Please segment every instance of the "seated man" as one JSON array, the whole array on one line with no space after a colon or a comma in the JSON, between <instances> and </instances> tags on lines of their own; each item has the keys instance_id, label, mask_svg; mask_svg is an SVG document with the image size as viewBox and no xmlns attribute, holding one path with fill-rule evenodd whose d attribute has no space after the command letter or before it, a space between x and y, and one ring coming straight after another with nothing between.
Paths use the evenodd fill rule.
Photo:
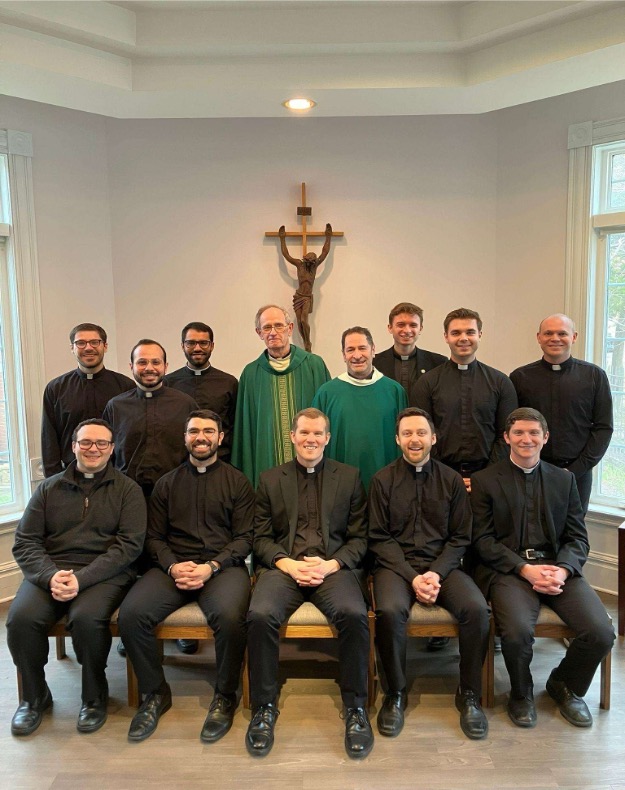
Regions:
<instances>
[{"instance_id":1,"label":"seated man","mask_svg":"<svg viewBox=\"0 0 625 790\"><path fill-rule=\"evenodd\" d=\"M184 439L188 460L158 480L150 501L146 549L154 564L132 589L120 609L119 630L136 673L144 701L131 722L128 737L131 741L143 741L155 731L160 717L172 705L171 690L165 679L157 640L153 633L154 627L172 612L191 601L197 601L215 635L217 678L214 697L200 735L204 742L215 742L228 732L232 724L246 640L245 622L250 592L250 581L244 558L250 553L254 507L254 493L248 480L242 473L218 459L218 448L224 437L220 416L209 410L195 410L187 418Z\"/></svg>"},{"instance_id":2,"label":"seated man","mask_svg":"<svg viewBox=\"0 0 625 790\"><path fill-rule=\"evenodd\" d=\"M490 601L501 638L502 651L511 682L507 712L513 723L521 727L534 727L537 721L530 667L533 653L534 629L541 604L549 606L576 634L560 664L552 671L547 683L547 691L556 702L564 718L577 727L590 727L592 716L583 698L602 659L611 649L615 636L608 615L598 596L582 576L582 569L588 555L589 546L582 508L574 474L540 460L540 453L549 436L546 421L541 413L529 407L513 410L506 420L504 436L511 456L473 475L471 496L475 548L479 559L474 578Z\"/></svg>"},{"instance_id":3,"label":"seated man","mask_svg":"<svg viewBox=\"0 0 625 790\"><path fill-rule=\"evenodd\" d=\"M17 529L13 553L25 578L10 608L7 620L8 645L23 682L23 699L13 717L11 727L13 735L29 735L40 726L44 712L52 706L52 696L46 683L44 670L49 650L48 630L66 614L78 662L82 665L82 702L77 723L78 732L89 733L100 728L106 720L108 692L105 670L111 643L110 618L136 577L134 565L142 550L145 535L146 511L143 494L137 484L115 469L109 461L114 447L110 426L100 418L80 422L73 434L72 449L76 459L64 471L45 479L33 494Z\"/></svg>"},{"instance_id":4,"label":"seated man","mask_svg":"<svg viewBox=\"0 0 625 790\"><path fill-rule=\"evenodd\" d=\"M488 648L489 612L487 603L472 579L459 566L471 539L471 515L467 493L461 475L429 456L437 438L429 415L421 409L411 407L401 411L397 418L396 440L404 456L378 472L372 479L369 497L370 527L370 548L375 557L374 587L376 602L376 637L387 685L385 699L378 716L378 729L382 735L393 737L402 731L406 701L406 624L415 600L425 606L436 603L450 611L459 622L460 680L455 702L460 714L461 729L471 739L482 739L488 734L488 722L481 707L481 668Z\"/></svg>"},{"instance_id":5,"label":"seated man","mask_svg":"<svg viewBox=\"0 0 625 790\"><path fill-rule=\"evenodd\" d=\"M290 436L297 458L261 474L257 495L254 525L254 549L257 577L248 615L248 644L252 714L246 737L246 745L250 754L264 757L273 747L275 723L277 719L279 628L302 603L309 600L322 611L338 630L340 678L339 683L345 709L345 750L351 758L366 758L373 746L373 734L366 710L369 641L366 604L355 571L361 565L367 546L366 499L358 472L355 468L324 458L324 450L330 438L328 418L317 409L308 408L295 415Z\"/></svg>"}]
</instances>

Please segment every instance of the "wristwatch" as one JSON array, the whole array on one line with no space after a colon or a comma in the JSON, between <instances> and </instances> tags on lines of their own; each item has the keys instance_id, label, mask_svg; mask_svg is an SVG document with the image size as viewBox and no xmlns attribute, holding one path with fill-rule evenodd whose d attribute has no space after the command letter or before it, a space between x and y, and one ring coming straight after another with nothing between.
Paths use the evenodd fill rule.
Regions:
<instances>
[{"instance_id":1,"label":"wristwatch","mask_svg":"<svg viewBox=\"0 0 625 790\"><path fill-rule=\"evenodd\" d=\"M207 562L212 571L212 576L214 577L220 573L221 571L221 567L211 560Z\"/></svg>"}]
</instances>

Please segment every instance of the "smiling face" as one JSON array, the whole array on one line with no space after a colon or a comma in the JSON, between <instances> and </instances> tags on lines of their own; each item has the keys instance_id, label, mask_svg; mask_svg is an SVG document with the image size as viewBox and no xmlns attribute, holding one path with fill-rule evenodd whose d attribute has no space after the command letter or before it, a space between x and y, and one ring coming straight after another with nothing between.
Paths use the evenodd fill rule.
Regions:
<instances>
[{"instance_id":1,"label":"smiling face","mask_svg":"<svg viewBox=\"0 0 625 790\"><path fill-rule=\"evenodd\" d=\"M346 364L348 374L353 377L359 379L363 379L367 378L371 375L373 366L373 359L375 355L375 346L370 344L365 334L357 333L351 333L345 336L344 342L343 357Z\"/></svg>"},{"instance_id":2,"label":"smiling face","mask_svg":"<svg viewBox=\"0 0 625 790\"><path fill-rule=\"evenodd\" d=\"M76 441L72 441L72 450L76 458L78 470L84 474L94 474L101 471L106 467L114 448L111 430L104 426L95 424L82 426L77 434ZM100 442L102 447L98 448L95 442ZM90 447L86 447L88 442L92 442ZM84 448L80 447L81 442L85 444ZM105 446L106 441L111 443Z\"/></svg>"},{"instance_id":3,"label":"smiling face","mask_svg":"<svg viewBox=\"0 0 625 790\"><path fill-rule=\"evenodd\" d=\"M163 379L167 370L167 363L165 363L163 356L163 352L160 346L151 344L144 344L136 347L133 354L133 360L130 366L131 371L135 381L147 390L152 390L160 387Z\"/></svg>"},{"instance_id":4,"label":"smiling face","mask_svg":"<svg viewBox=\"0 0 625 790\"><path fill-rule=\"evenodd\" d=\"M189 420L185 433L185 446L190 456L191 463L196 466L209 466L217 460L217 451L223 440L225 434L219 431L218 424L213 420L194 417Z\"/></svg>"},{"instance_id":5,"label":"smiling face","mask_svg":"<svg viewBox=\"0 0 625 790\"><path fill-rule=\"evenodd\" d=\"M436 435L432 433L428 420L422 416L409 416L401 419L398 428L398 432L396 436L396 441L402 452L404 459L413 466L422 466L429 460L432 446L436 443Z\"/></svg>"},{"instance_id":6,"label":"smiling face","mask_svg":"<svg viewBox=\"0 0 625 790\"><path fill-rule=\"evenodd\" d=\"M401 313L393 317L393 323L388 325L388 331L393 337L395 351L401 355L409 355L413 352L422 329L421 321L418 314Z\"/></svg>"},{"instance_id":7,"label":"smiling face","mask_svg":"<svg viewBox=\"0 0 625 790\"><path fill-rule=\"evenodd\" d=\"M203 369L207 366L213 350L214 345L210 338L209 333L191 329L186 332L182 347L183 351L190 367L196 369Z\"/></svg>"},{"instance_id":8,"label":"smiling face","mask_svg":"<svg viewBox=\"0 0 625 790\"><path fill-rule=\"evenodd\" d=\"M85 330L87 331L78 331L75 335L73 343L71 347L72 352L77 359L78 365L83 372L92 374L98 372L103 368L103 359L108 346L102 339L97 331Z\"/></svg>"},{"instance_id":9,"label":"smiling face","mask_svg":"<svg viewBox=\"0 0 625 790\"><path fill-rule=\"evenodd\" d=\"M296 430L289 433L296 452L297 459L304 467L314 467L321 461L326 447L330 439L330 434L327 430L327 425L324 417L311 418L300 416L297 423Z\"/></svg>"},{"instance_id":10,"label":"smiling face","mask_svg":"<svg viewBox=\"0 0 625 790\"><path fill-rule=\"evenodd\" d=\"M470 364L475 358L482 332L478 329L478 325L476 319L453 319L449 324L447 331L444 336L450 350L451 359L457 364Z\"/></svg>"},{"instance_id":11,"label":"smiling face","mask_svg":"<svg viewBox=\"0 0 625 790\"><path fill-rule=\"evenodd\" d=\"M544 359L551 364L560 364L568 359L571 355L572 346L576 341L578 335L570 319L566 316L554 315L542 320L537 337L538 342L543 352Z\"/></svg>"},{"instance_id":12,"label":"smiling face","mask_svg":"<svg viewBox=\"0 0 625 790\"><path fill-rule=\"evenodd\" d=\"M517 420L510 427L508 432L504 432L504 439L510 447L510 459L519 466L526 468L532 468L539 462L541 451L548 439L549 433L544 431L539 422L534 420Z\"/></svg>"}]
</instances>

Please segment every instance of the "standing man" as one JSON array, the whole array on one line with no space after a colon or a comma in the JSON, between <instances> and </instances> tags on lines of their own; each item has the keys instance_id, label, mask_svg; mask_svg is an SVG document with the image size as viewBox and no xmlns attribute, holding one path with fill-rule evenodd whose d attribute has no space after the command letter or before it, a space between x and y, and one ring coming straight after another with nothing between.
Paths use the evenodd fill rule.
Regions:
<instances>
[{"instance_id":1,"label":"standing man","mask_svg":"<svg viewBox=\"0 0 625 790\"><path fill-rule=\"evenodd\" d=\"M134 565L142 549L145 534L146 508L140 488L131 480L115 470L109 462L113 448L113 435L109 425L101 419L90 419L79 424L74 431L72 443L75 460L66 470L47 479L34 492L17 529L13 552L24 578L7 616L7 640L15 665L22 676L23 698L12 720L11 728L13 735L28 735L39 727L44 713L52 706L52 696L45 679L44 669L48 656L50 627L65 615L78 660L82 667L82 703L77 722L78 732L92 733L103 725L107 717L108 688L105 673L107 659L111 645L110 618L136 577Z\"/></svg>"},{"instance_id":2,"label":"standing man","mask_svg":"<svg viewBox=\"0 0 625 790\"><path fill-rule=\"evenodd\" d=\"M327 415L332 426L332 435L328 448L328 457L358 467L366 489L373 474L398 456L398 448L393 438L397 414L407 405L406 394L399 384L373 368L375 349L371 333L367 328L356 326L343 331L341 340L346 372L321 387L313 401L313 405Z\"/></svg>"},{"instance_id":3,"label":"standing man","mask_svg":"<svg viewBox=\"0 0 625 790\"><path fill-rule=\"evenodd\" d=\"M259 309L255 317L256 332L267 348L258 358L245 367L240 379L232 454L232 463L243 472L256 488L262 471L290 460L294 457L290 436L290 426L296 412L311 405L315 391L331 377L322 358L290 344L293 324L286 309L275 305L266 305Z\"/></svg>"},{"instance_id":4,"label":"standing man","mask_svg":"<svg viewBox=\"0 0 625 790\"><path fill-rule=\"evenodd\" d=\"M601 460L608 448L613 430L612 399L607 375L599 366L571 357L572 347L578 338L574 323L567 315L555 314L544 319L540 324L537 339L543 353L542 359L517 369L510 376L517 393L519 405L535 408L545 416L550 429L550 440L543 452L543 459L559 467L569 469L575 476L583 510L587 513L592 486L592 470Z\"/></svg>"},{"instance_id":5,"label":"standing man","mask_svg":"<svg viewBox=\"0 0 625 790\"><path fill-rule=\"evenodd\" d=\"M134 387L133 381L125 375L106 369L103 361L107 348L107 334L103 328L93 323L82 323L72 329L69 336L71 350L78 362L77 368L50 381L44 389L41 433L42 459L45 477L49 477L61 471L74 461L72 449L72 435L76 426L86 419L100 417L109 399Z\"/></svg>"},{"instance_id":6,"label":"standing man","mask_svg":"<svg viewBox=\"0 0 625 790\"><path fill-rule=\"evenodd\" d=\"M212 328L203 322L191 322L182 329L182 349L187 361L185 366L165 376L165 385L186 393L196 401L201 409L212 410L220 416L223 428L224 438L219 450L220 460L230 462L238 383L235 377L212 366L210 360L214 347L214 337Z\"/></svg>"},{"instance_id":7,"label":"standing man","mask_svg":"<svg viewBox=\"0 0 625 790\"><path fill-rule=\"evenodd\" d=\"M406 624L415 601L424 606L436 603L450 611L459 622L460 681L455 700L464 734L471 739L485 738L488 732L488 722L480 704L482 666L488 647L489 625L489 607L473 580L461 568L461 561L471 540L471 513L466 489L459 474L429 456L437 438L429 415L420 409L412 407L401 412L397 417L396 439L403 456L378 472L372 479L369 497L370 531L370 547L375 559L374 584L376 604L376 638L387 684L384 702L378 715L378 730L383 735L394 737L402 731L407 698L406 681Z\"/></svg>"},{"instance_id":8,"label":"standing man","mask_svg":"<svg viewBox=\"0 0 625 790\"><path fill-rule=\"evenodd\" d=\"M136 673L143 702L132 720L128 736L131 741L143 741L155 731L161 714L172 706L171 690L165 679L161 655L152 629L172 612L191 601L197 601L215 635L217 678L214 696L200 735L203 742L215 742L226 734L231 727L237 702L236 697L246 643L246 616L250 592L250 581L245 560L251 549L254 508L254 493L248 480L242 473L218 459L217 452L224 435L219 415L209 410L200 410L189 413L183 440L189 456L185 462L159 479L151 498L146 548L154 566L134 585L119 613L120 633Z\"/></svg>"},{"instance_id":9,"label":"standing man","mask_svg":"<svg viewBox=\"0 0 625 790\"><path fill-rule=\"evenodd\" d=\"M477 360L476 356L482 334L482 320L477 312L463 307L449 313L444 320L444 337L450 349L450 359L421 377L416 388L416 405L432 416L437 438L435 457L462 475L469 492L471 475L506 454L503 433L506 417L517 405L516 393L509 378L501 372Z\"/></svg>"},{"instance_id":10,"label":"standing man","mask_svg":"<svg viewBox=\"0 0 625 790\"><path fill-rule=\"evenodd\" d=\"M197 409L197 402L187 394L162 385L167 368L165 349L157 341L142 338L132 349L130 367L137 386L133 389L110 400L106 406L103 417L112 427L116 442L114 461L116 468L137 482L148 499L157 480L164 474L182 463L186 455L182 438L187 417L190 412Z\"/></svg>"},{"instance_id":11,"label":"standing man","mask_svg":"<svg viewBox=\"0 0 625 790\"><path fill-rule=\"evenodd\" d=\"M423 310L415 304L404 302L394 306L389 315L388 331L393 337L393 347L376 354L375 365L377 370L401 384L406 392L409 406L415 406L415 387L421 375L446 362L446 357L417 347L417 342L423 328Z\"/></svg>"},{"instance_id":12,"label":"standing man","mask_svg":"<svg viewBox=\"0 0 625 790\"><path fill-rule=\"evenodd\" d=\"M330 438L328 418L316 409L308 408L295 415L291 433L297 459L262 473L257 493L254 532L254 549L257 577L248 615L248 639L252 716L246 737L246 746L250 754L263 757L272 749L277 716L279 628L302 603L309 600L322 611L338 631L341 694L345 708L345 750L351 758L366 758L373 746L373 734L366 710L369 642L366 605L356 572L361 566L367 547L366 499L357 469L324 458L324 450Z\"/></svg>"},{"instance_id":13,"label":"standing man","mask_svg":"<svg viewBox=\"0 0 625 790\"><path fill-rule=\"evenodd\" d=\"M476 474L472 480L471 503L473 514L473 537L480 564L476 567L475 578L485 596L490 599L497 626L501 634L502 651L511 682L507 712L513 723L520 727L533 727L537 720L533 694L533 681L530 669L534 629L541 604L549 606L576 634L560 664L550 673L546 688L566 720L578 727L591 727L592 716L583 698L602 659L611 649L616 635L601 600L581 575L588 555L588 539L574 474L541 461L540 454L549 437L546 420L541 413L531 408L518 408L507 417L504 438L510 449L509 457Z\"/></svg>"}]
</instances>

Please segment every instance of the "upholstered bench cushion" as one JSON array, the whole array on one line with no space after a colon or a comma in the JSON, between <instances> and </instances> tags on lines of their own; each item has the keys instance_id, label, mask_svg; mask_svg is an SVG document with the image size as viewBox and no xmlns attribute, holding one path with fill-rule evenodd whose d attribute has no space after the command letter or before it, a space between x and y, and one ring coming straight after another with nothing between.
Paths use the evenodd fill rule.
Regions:
<instances>
[{"instance_id":1,"label":"upholstered bench cushion","mask_svg":"<svg viewBox=\"0 0 625 790\"><path fill-rule=\"evenodd\" d=\"M286 624L290 626L326 626L330 624L324 614L311 602L304 602L290 617Z\"/></svg>"},{"instance_id":2,"label":"upholstered bench cushion","mask_svg":"<svg viewBox=\"0 0 625 790\"><path fill-rule=\"evenodd\" d=\"M415 602L412 607L408 621L408 625L457 625L455 617L442 607L437 605L425 606Z\"/></svg>"}]
</instances>

